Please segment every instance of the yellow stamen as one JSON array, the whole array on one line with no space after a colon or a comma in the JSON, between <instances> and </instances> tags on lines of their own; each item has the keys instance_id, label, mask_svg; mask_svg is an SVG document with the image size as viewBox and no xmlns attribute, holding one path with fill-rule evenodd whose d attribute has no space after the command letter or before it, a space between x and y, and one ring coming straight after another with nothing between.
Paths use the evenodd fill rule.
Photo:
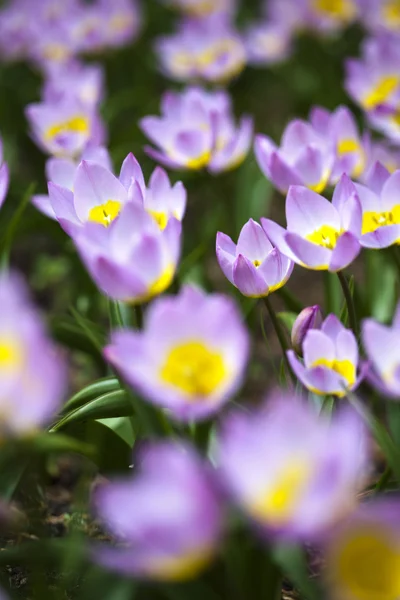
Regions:
<instances>
[{"instance_id":1,"label":"yellow stamen","mask_svg":"<svg viewBox=\"0 0 400 600\"><path fill-rule=\"evenodd\" d=\"M148 571L150 576L159 580L168 581L183 581L194 578L210 561L213 555L213 550L206 549L190 552L183 556L177 557L166 557L151 561L148 567Z\"/></svg>"},{"instance_id":2,"label":"yellow stamen","mask_svg":"<svg viewBox=\"0 0 400 600\"><path fill-rule=\"evenodd\" d=\"M196 158L188 159L186 165L187 163L187 167L191 169L196 170L200 169L206 166L210 161L211 157L211 153L210 151L206 151L197 157Z\"/></svg>"},{"instance_id":3,"label":"yellow stamen","mask_svg":"<svg viewBox=\"0 0 400 600\"><path fill-rule=\"evenodd\" d=\"M125 301L135 304L141 304L147 302L157 295L159 295L167 289L170 285L173 279L175 272L174 265L168 265L161 275L151 284L149 286L147 293L140 297L135 299L134 303L128 299Z\"/></svg>"},{"instance_id":4,"label":"yellow stamen","mask_svg":"<svg viewBox=\"0 0 400 600\"><path fill-rule=\"evenodd\" d=\"M374 89L370 91L368 95L362 101L363 105L366 110L370 110L374 108L379 105L384 103L398 87L400 81L400 77L397 75L389 75L381 79Z\"/></svg>"},{"instance_id":5,"label":"yellow stamen","mask_svg":"<svg viewBox=\"0 0 400 600\"><path fill-rule=\"evenodd\" d=\"M256 259L256 260L253 261L254 266L257 268L261 265L261 261L260 261Z\"/></svg>"},{"instance_id":6,"label":"yellow stamen","mask_svg":"<svg viewBox=\"0 0 400 600\"><path fill-rule=\"evenodd\" d=\"M50 126L46 132L45 137L50 140L57 136L61 134L70 133L80 133L84 134L89 132L89 123L86 117L82 115L78 115L66 121L61 123Z\"/></svg>"},{"instance_id":7,"label":"yellow stamen","mask_svg":"<svg viewBox=\"0 0 400 600\"><path fill-rule=\"evenodd\" d=\"M332 227L328 225L322 225L319 229L307 235L306 234L306 239L311 242L324 248L332 250L336 247L337 242L341 234L341 232Z\"/></svg>"},{"instance_id":8,"label":"yellow stamen","mask_svg":"<svg viewBox=\"0 0 400 600\"><path fill-rule=\"evenodd\" d=\"M309 480L310 474L310 466L305 462L294 459L291 463L285 466L270 489L249 506L249 510L254 518L276 523L282 523L291 517Z\"/></svg>"},{"instance_id":9,"label":"yellow stamen","mask_svg":"<svg viewBox=\"0 0 400 600\"><path fill-rule=\"evenodd\" d=\"M58 62L62 62L67 59L70 55L70 51L67 46L64 46L60 44L55 43L49 44L44 48L43 53L43 57L49 60Z\"/></svg>"},{"instance_id":10,"label":"yellow stamen","mask_svg":"<svg viewBox=\"0 0 400 600\"><path fill-rule=\"evenodd\" d=\"M200 341L189 341L172 348L168 355L166 360L160 371L160 376L163 381L182 391L190 396L207 396L213 393L224 380L226 376L227 372L223 357L220 353L214 351L206 346Z\"/></svg>"},{"instance_id":11,"label":"yellow stamen","mask_svg":"<svg viewBox=\"0 0 400 600\"><path fill-rule=\"evenodd\" d=\"M109 200L101 205L96 206L90 210L88 220L94 222L96 222L108 227L113 220L119 215L121 208L121 203L113 200Z\"/></svg>"},{"instance_id":12,"label":"yellow stamen","mask_svg":"<svg viewBox=\"0 0 400 600\"><path fill-rule=\"evenodd\" d=\"M396 224L396 225L400 224L400 204L393 207L391 211L387 211L379 212L368 211L363 214L362 227L362 234L370 233L375 231L381 227Z\"/></svg>"},{"instance_id":13,"label":"yellow stamen","mask_svg":"<svg viewBox=\"0 0 400 600\"><path fill-rule=\"evenodd\" d=\"M381 530L369 528L365 526L347 535L347 539L336 545L331 552L328 562L332 582L343 597L361 600L395 600L400 597L400 553L398 548L390 538L390 534Z\"/></svg>"},{"instance_id":14,"label":"yellow stamen","mask_svg":"<svg viewBox=\"0 0 400 600\"><path fill-rule=\"evenodd\" d=\"M168 217L166 213L150 210L146 211L151 215L156 222L162 231L163 230L164 230L168 222Z\"/></svg>"}]
</instances>

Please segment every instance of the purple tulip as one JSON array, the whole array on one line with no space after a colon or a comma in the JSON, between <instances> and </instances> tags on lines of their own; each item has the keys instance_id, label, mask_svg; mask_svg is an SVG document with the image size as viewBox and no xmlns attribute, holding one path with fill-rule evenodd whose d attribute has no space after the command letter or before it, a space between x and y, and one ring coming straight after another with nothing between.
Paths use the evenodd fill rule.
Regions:
<instances>
[{"instance_id":1,"label":"purple tulip","mask_svg":"<svg viewBox=\"0 0 400 600\"><path fill-rule=\"evenodd\" d=\"M293 269L293 262L281 254L277 248L273 247L262 227L251 218L243 227L236 245L228 235L218 232L216 242L216 251L219 264L226 277L245 296L256 298L264 297L280 288L288 281Z\"/></svg>"},{"instance_id":2,"label":"purple tulip","mask_svg":"<svg viewBox=\"0 0 400 600\"><path fill-rule=\"evenodd\" d=\"M79 254L89 273L101 291L110 298L134 304L143 303L160 294L169 287L174 277L180 256L181 236L181 224L176 218L170 218L165 228L161 229L152 216L137 202L127 201L127 192L120 182L115 178L114 184L107 189L115 191L114 200L108 200L105 195L105 188L97 188L98 198L102 201L91 210L92 218L84 224L72 229L71 234ZM92 201L93 191L87 186L88 202ZM80 210L84 216L87 207L82 203ZM95 165L97 172L101 168ZM108 182L100 178L98 181ZM86 188L82 184L82 191Z\"/></svg>"},{"instance_id":3,"label":"purple tulip","mask_svg":"<svg viewBox=\"0 0 400 600\"><path fill-rule=\"evenodd\" d=\"M400 584L398 570L400 551L400 504L398 499L382 498L362 505L334 530L326 541L324 548L326 563L323 575L328 590L329 596L333 600L385 600L398 598L400 594Z\"/></svg>"},{"instance_id":4,"label":"purple tulip","mask_svg":"<svg viewBox=\"0 0 400 600\"><path fill-rule=\"evenodd\" d=\"M244 116L237 128L234 121L229 94L223 91L208 92L196 87L190 87L181 93L167 92L162 99L162 117L148 116L140 121L141 128L151 141L158 146L159 150L150 147L146 148L147 153L157 161L171 168L180 168L196 170L207 167L210 172L215 173L235 168L243 161L249 150L253 133L252 118Z\"/></svg>"},{"instance_id":5,"label":"purple tulip","mask_svg":"<svg viewBox=\"0 0 400 600\"><path fill-rule=\"evenodd\" d=\"M222 535L222 510L220 500L208 468L192 448L172 442L161 442L148 446L139 458L139 472L128 478L118 480L97 489L94 500L97 512L111 533L123 543L121 548L98 548L94 554L95 559L106 567L129 576L166 581L181 581L196 577L215 557Z\"/></svg>"},{"instance_id":6,"label":"purple tulip","mask_svg":"<svg viewBox=\"0 0 400 600\"><path fill-rule=\"evenodd\" d=\"M321 107L315 107L311 112L310 117L310 121L313 127L323 136L327 136L334 141L336 148L336 158L330 179L331 183L337 183L343 173L346 173L349 177L358 178L362 175L366 167L367 151L369 140L367 135L360 137L357 124L352 112L346 106L340 106L332 113Z\"/></svg>"},{"instance_id":7,"label":"purple tulip","mask_svg":"<svg viewBox=\"0 0 400 600\"><path fill-rule=\"evenodd\" d=\"M89 143L93 145L101 145L104 140L104 130L99 116L94 109L70 97L57 102L47 102L29 105L26 109L26 116L29 122L35 142L46 152L54 156L62 158L75 158L80 156Z\"/></svg>"},{"instance_id":8,"label":"purple tulip","mask_svg":"<svg viewBox=\"0 0 400 600\"><path fill-rule=\"evenodd\" d=\"M48 163L48 172L52 179L49 185L49 206L43 196L33 201L43 211L54 215L66 232L71 235L86 222L97 222L107 227L117 217L128 202L136 202L150 214L161 229L165 228L170 219L182 220L186 206L186 191L180 181L171 187L167 174L160 167L156 168L150 179L149 186L146 187L141 167L133 155L129 154L123 162L119 179L110 170L108 154L104 154L103 149L97 148L85 153L95 161L83 160L77 168L73 161L54 159Z\"/></svg>"},{"instance_id":9,"label":"purple tulip","mask_svg":"<svg viewBox=\"0 0 400 600\"><path fill-rule=\"evenodd\" d=\"M43 323L29 299L24 284L17 276L3 273L0 277L0 303L1 307L0 320L0 437L24 435L29 434L49 423L59 407L65 390L65 369L64 363L47 336Z\"/></svg>"},{"instance_id":10,"label":"purple tulip","mask_svg":"<svg viewBox=\"0 0 400 600\"><path fill-rule=\"evenodd\" d=\"M342 409L330 419L317 413L315 409L295 396L278 395L269 399L266 404L253 413L236 412L226 420L217 438L216 461L221 471L222 479L233 499L258 528L269 538L271 534L289 540L310 541L327 534L356 504L356 495L362 488L367 471L369 451L366 432L358 415L350 408Z\"/></svg>"},{"instance_id":11,"label":"purple tulip","mask_svg":"<svg viewBox=\"0 0 400 600\"><path fill-rule=\"evenodd\" d=\"M256 136L254 149L258 165L264 174L282 193L286 193L291 185L303 185L319 193L323 191L328 184L335 164L336 154L335 140L325 133L323 136L311 123L297 119L290 122L286 128L282 137L281 146L277 147L269 137L262 135Z\"/></svg>"},{"instance_id":12,"label":"purple tulip","mask_svg":"<svg viewBox=\"0 0 400 600\"><path fill-rule=\"evenodd\" d=\"M355 186L346 175L343 175L334 191L332 203L316 193L301 186L291 186L286 201L287 230L268 219L261 219L262 225L272 243L287 257L304 267L315 270L328 270L332 272L340 271L350 264L359 254L361 247L359 241L361 233L362 212L360 203Z\"/></svg>"},{"instance_id":13,"label":"purple tulip","mask_svg":"<svg viewBox=\"0 0 400 600\"><path fill-rule=\"evenodd\" d=\"M360 18L367 29L374 33L385 33L389 32L397 34L400 26L400 7L397 0L382 0L378 1L370 0L358 0Z\"/></svg>"},{"instance_id":14,"label":"purple tulip","mask_svg":"<svg viewBox=\"0 0 400 600\"><path fill-rule=\"evenodd\" d=\"M57 186L63 188L68 191L63 191L61 198L72 198L68 192L72 192L74 184L74 180L79 163L71 159L51 158L46 161L46 177L48 181ZM112 171L111 159L107 150L105 147L93 147L89 146L84 151L82 155L82 160L89 161L101 166L110 171ZM38 210L47 216L53 219L57 219L58 207L56 203L57 215L53 207L49 195L41 194L32 196L32 202Z\"/></svg>"},{"instance_id":15,"label":"purple tulip","mask_svg":"<svg viewBox=\"0 0 400 600\"><path fill-rule=\"evenodd\" d=\"M72 96L85 105L89 107L96 107L101 101L104 94L104 72L102 66L97 64L84 65L78 62L68 64L65 68L56 71L52 73L46 78L43 90L43 100L47 103L57 103L64 99Z\"/></svg>"},{"instance_id":16,"label":"purple tulip","mask_svg":"<svg viewBox=\"0 0 400 600\"><path fill-rule=\"evenodd\" d=\"M347 390L353 390L358 386L364 374L357 375L359 358L357 341L352 331L344 327L335 315L331 314L323 322L320 329L309 329L304 338L302 346L302 354L304 358L304 365L297 357L293 350L287 352L288 358L293 371L304 386L314 393L322 395L328 394L340 397L346 396Z\"/></svg>"},{"instance_id":17,"label":"purple tulip","mask_svg":"<svg viewBox=\"0 0 400 600\"><path fill-rule=\"evenodd\" d=\"M7 3L0 11L0 52L2 59L10 61L19 60L25 57L33 39L33 30L30 12L27 8L26 0L13 0L13 2Z\"/></svg>"},{"instance_id":18,"label":"purple tulip","mask_svg":"<svg viewBox=\"0 0 400 600\"><path fill-rule=\"evenodd\" d=\"M319 30L322 32L336 30L347 26L356 20L358 16L358 9L357 0L305 0L306 12L305 17L308 27Z\"/></svg>"},{"instance_id":19,"label":"purple tulip","mask_svg":"<svg viewBox=\"0 0 400 600\"><path fill-rule=\"evenodd\" d=\"M294 351L301 356L304 339L308 331L312 329L319 329L322 324L322 315L320 307L317 305L307 307L301 311L293 324L291 334L291 341Z\"/></svg>"},{"instance_id":20,"label":"purple tulip","mask_svg":"<svg viewBox=\"0 0 400 600\"><path fill-rule=\"evenodd\" d=\"M9 183L9 171L7 163L3 161L3 144L0 138L0 209L3 204L5 200L8 191Z\"/></svg>"},{"instance_id":21,"label":"purple tulip","mask_svg":"<svg viewBox=\"0 0 400 600\"><path fill-rule=\"evenodd\" d=\"M399 242L400 238L400 203L399 198L400 170L391 175L380 163L376 163L369 175L367 181L367 185L355 184L362 209L362 225L360 241L361 245L365 247L378 249L390 246Z\"/></svg>"},{"instance_id":22,"label":"purple tulip","mask_svg":"<svg viewBox=\"0 0 400 600\"><path fill-rule=\"evenodd\" d=\"M228 81L239 74L245 66L246 54L242 39L234 29L227 16L219 14L200 19L187 19L182 22L176 34L159 38L156 45L156 51L163 71L170 77L177 80L193 82L199 80L209 81L215 83Z\"/></svg>"},{"instance_id":23,"label":"purple tulip","mask_svg":"<svg viewBox=\"0 0 400 600\"><path fill-rule=\"evenodd\" d=\"M236 5L236 0L164 0L164 3L180 10L190 16L198 18L202 18L218 12L232 12Z\"/></svg>"},{"instance_id":24,"label":"purple tulip","mask_svg":"<svg viewBox=\"0 0 400 600\"><path fill-rule=\"evenodd\" d=\"M400 398L400 350L398 342L400 331L400 304L398 304L392 327L381 324L372 319L367 319L362 322L362 339L365 350L372 367L367 374L368 380L381 392L387 396L396 399Z\"/></svg>"},{"instance_id":25,"label":"purple tulip","mask_svg":"<svg viewBox=\"0 0 400 600\"><path fill-rule=\"evenodd\" d=\"M292 51L292 31L282 23L267 21L257 22L248 27L245 37L245 44L247 52L248 63L256 65L266 65L279 63L287 59L290 55Z\"/></svg>"},{"instance_id":26,"label":"purple tulip","mask_svg":"<svg viewBox=\"0 0 400 600\"><path fill-rule=\"evenodd\" d=\"M124 330L113 334L110 345L105 349L105 357L121 374L132 387L140 392L145 399L168 410L172 418L181 421L189 421L205 419L216 413L235 394L243 379L248 356L249 342L248 334L236 307L230 298L216 294L208 296L195 287L185 287L178 296L156 300L147 311L144 331L138 332Z\"/></svg>"}]
</instances>

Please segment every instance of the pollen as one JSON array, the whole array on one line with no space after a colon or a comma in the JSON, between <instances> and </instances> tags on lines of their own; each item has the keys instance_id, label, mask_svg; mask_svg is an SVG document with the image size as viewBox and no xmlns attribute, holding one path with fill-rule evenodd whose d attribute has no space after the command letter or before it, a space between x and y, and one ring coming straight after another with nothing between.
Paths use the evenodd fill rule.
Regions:
<instances>
[{"instance_id":1,"label":"pollen","mask_svg":"<svg viewBox=\"0 0 400 600\"><path fill-rule=\"evenodd\" d=\"M332 227L328 225L323 225L317 230L306 236L306 239L311 242L324 248L332 250L336 247L337 242L341 234L341 232Z\"/></svg>"},{"instance_id":2,"label":"pollen","mask_svg":"<svg viewBox=\"0 0 400 600\"><path fill-rule=\"evenodd\" d=\"M109 200L101 205L96 206L90 210L89 215L89 221L95 222L103 225L107 228L115 218L119 215L121 208L121 203L113 200Z\"/></svg>"},{"instance_id":3,"label":"pollen","mask_svg":"<svg viewBox=\"0 0 400 600\"><path fill-rule=\"evenodd\" d=\"M178 345L171 349L161 370L160 375L161 379L166 383L192 397L206 397L212 394L223 382L226 376L227 372L223 357L220 353L214 351L206 346L203 342L197 341L190 341L185 343Z\"/></svg>"},{"instance_id":4,"label":"pollen","mask_svg":"<svg viewBox=\"0 0 400 600\"><path fill-rule=\"evenodd\" d=\"M80 115L78 115L70 119L61 123L53 125L49 127L45 135L46 138L50 140L60 135L70 133L78 133L85 134L89 132L89 123L87 117Z\"/></svg>"}]
</instances>

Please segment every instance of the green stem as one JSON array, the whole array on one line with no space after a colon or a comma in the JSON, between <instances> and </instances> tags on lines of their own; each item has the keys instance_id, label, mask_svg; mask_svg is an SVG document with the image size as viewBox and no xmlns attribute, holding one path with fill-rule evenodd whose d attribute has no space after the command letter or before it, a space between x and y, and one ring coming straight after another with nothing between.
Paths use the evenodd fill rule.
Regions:
<instances>
[{"instance_id":1,"label":"green stem","mask_svg":"<svg viewBox=\"0 0 400 600\"><path fill-rule=\"evenodd\" d=\"M355 308L353 300L349 286L346 278L342 272L338 270L337 274L341 285L342 286L343 294L347 304L349 319L351 328L353 331L358 340L359 335L359 331Z\"/></svg>"},{"instance_id":2,"label":"green stem","mask_svg":"<svg viewBox=\"0 0 400 600\"><path fill-rule=\"evenodd\" d=\"M283 358L291 378L294 385L296 385L296 379L293 373L288 360L287 354L288 346L283 329L282 328L270 301L268 296L263 299L276 333L278 339L282 350Z\"/></svg>"},{"instance_id":3,"label":"green stem","mask_svg":"<svg viewBox=\"0 0 400 600\"><path fill-rule=\"evenodd\" d=\"M108 298L108 305L110 325L111 329L123 328L124 325L119 303L119 302Z\"/></svg>"},{"instance_id":4,"label":"green stem","mask_svg":"<svg viewBox=\"0 0 400 600\"><path fill-rule=\"evenodd\" d=\"M142 305L138 304L134 306L135 317L136 319L136 325L137 329L141 330L143 327L143 310Z\"/></svg>"}]
</instances>

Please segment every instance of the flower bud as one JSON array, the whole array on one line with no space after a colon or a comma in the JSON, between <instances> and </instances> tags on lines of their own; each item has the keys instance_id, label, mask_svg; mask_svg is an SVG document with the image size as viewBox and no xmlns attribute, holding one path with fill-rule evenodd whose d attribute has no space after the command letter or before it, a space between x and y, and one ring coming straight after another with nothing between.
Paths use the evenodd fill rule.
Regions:
<instances>
[{"instance_id":1,"label":"flower bud","mask_svg":"<svg viewBox=\"0 0 400 600\"><path fill-rule=\"evenodd\" d=\"M304 309L300 312L293 325L291 335L291 340L292 346L296 353L301 356L302 354L302 347L305 336L309 329L319 329L322 322L322 315L320 307L317 305L312 306Z\"/></svg>"}]
</instances>

